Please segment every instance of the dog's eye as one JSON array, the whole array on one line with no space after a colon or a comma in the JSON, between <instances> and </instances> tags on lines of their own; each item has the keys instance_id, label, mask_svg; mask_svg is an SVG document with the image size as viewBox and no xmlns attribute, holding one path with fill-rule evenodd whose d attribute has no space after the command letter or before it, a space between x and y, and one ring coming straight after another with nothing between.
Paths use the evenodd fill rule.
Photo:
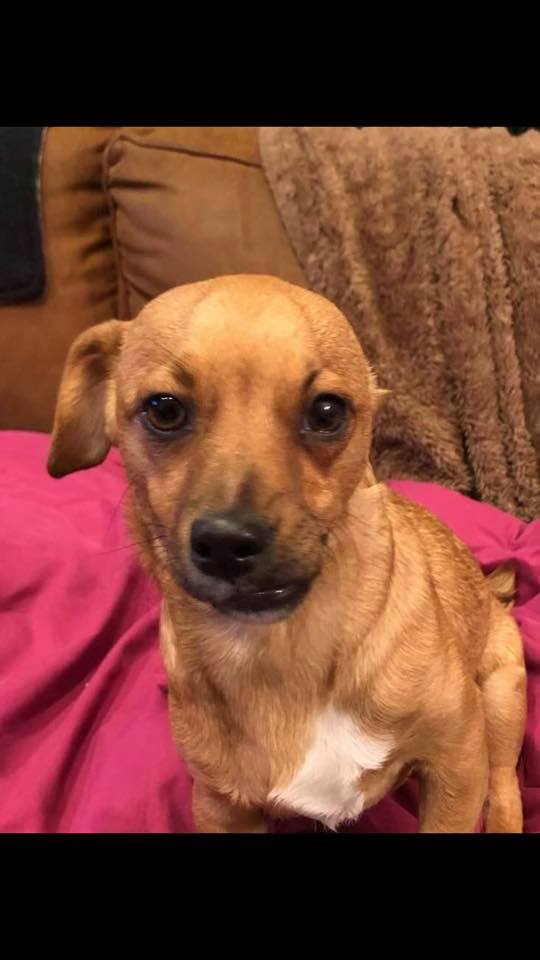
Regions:
<instances>
[{"instance_id":1,"label":"dog's eye","mask_svg":"<svg viewBox=\"0 0 540 960\"><path fill-rule=\"evenodd\" d=\"M303 430L318 434L322 437L334 438L341 433L347 422L349 409L346 400L338 395L328 394L319 394L312 402L304 417Z\"/></svg>"},{"instance_id":2,"label":"dog's eye","mask_svg":"<svg viewBox=\"0 0 540 960\"><path fill-rule=\"evenodd\" d=\"M188 408L184 403L173 396L167 395L155 395L150 397L144 402L142 410L142 422L146 427L154 432L162 433L177 432L186 428L189 424L190 417Z\"/></svg>"}]
</instances>

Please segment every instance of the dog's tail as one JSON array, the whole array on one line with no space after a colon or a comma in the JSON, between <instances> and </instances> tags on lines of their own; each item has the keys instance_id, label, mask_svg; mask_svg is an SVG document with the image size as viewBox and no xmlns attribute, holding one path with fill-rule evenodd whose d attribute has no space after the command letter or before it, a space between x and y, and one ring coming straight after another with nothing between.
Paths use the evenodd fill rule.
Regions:
<instances>
[{"instance_id":1,"label":"dog's tail","mask_svg":"<svg viewBox=\"0 0 540 960\"><path fill-rule=\"evenodd\" d=\"M496 597L503 605L507 609L511 609L514 603L516 588L516 582L515 571L512 565L508 564L497 566L486 578L489 586Z\"/></svg>"}]
</instances>

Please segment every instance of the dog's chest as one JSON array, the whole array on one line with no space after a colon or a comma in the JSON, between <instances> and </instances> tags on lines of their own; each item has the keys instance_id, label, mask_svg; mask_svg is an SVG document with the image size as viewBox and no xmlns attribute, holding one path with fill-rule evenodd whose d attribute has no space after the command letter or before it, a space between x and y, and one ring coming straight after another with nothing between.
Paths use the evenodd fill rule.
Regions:
<instances>
[{"instance_id":1,"label":"dog's chest","mask_svg":"<svg viewBox=\"0 0 540 960\"><path fill-rule=\"evenodd\" d=\"M333 830L341 823L356 819L362 811L365 799L361 789L361 777L367 771L379 769L387 759L392 746L389 740L374 737L368 734L346 713L327 706L314 721L311 736L311 742L302 763L289 783L272 790L268 800L292 811L320 821Z\"/></svg>"}]
</instances>

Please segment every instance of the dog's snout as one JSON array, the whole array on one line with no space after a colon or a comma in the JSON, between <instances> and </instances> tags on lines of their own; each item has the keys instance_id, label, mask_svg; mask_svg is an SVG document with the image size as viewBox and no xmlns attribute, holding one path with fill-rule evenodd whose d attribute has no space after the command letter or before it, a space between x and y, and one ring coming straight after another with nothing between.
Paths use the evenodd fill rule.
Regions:
<instances>
[{"instance_id":1,"label":"dog's snout","mask_svg":"<svg viewBox=\"0 0 540 960\"><path fill-rule=\"evenodd\" d=\"M272 527L260 518L250 515L235 513L223 513L203 516L194 522L191 529L191 557L194 564L199 570L207 575L231 582L252 571L256 564L268 548L272 538Z\"/></svg>"}]
</instances>

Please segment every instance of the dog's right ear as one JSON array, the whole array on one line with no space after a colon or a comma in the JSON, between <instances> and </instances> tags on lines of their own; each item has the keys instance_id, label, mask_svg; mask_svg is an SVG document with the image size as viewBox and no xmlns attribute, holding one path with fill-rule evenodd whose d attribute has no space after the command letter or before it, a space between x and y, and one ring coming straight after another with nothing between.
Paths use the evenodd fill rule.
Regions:
<instances>
[{"instance_id":1,"label":"dog's right ear","mask_svg":"<svg viewBox=\"0 0 540 960\"><path fill-rule=\"evenodd\" d=\"M94 466L102 462L109 451L114 435L114 411L108 401L112 384L112 376L119 352L125 327L123 321L111 320L88 329L78 336L69 350L58 394L51 446L47 466L51 476L58 478L77 470Z\"/></svg>"}]
</instances>

